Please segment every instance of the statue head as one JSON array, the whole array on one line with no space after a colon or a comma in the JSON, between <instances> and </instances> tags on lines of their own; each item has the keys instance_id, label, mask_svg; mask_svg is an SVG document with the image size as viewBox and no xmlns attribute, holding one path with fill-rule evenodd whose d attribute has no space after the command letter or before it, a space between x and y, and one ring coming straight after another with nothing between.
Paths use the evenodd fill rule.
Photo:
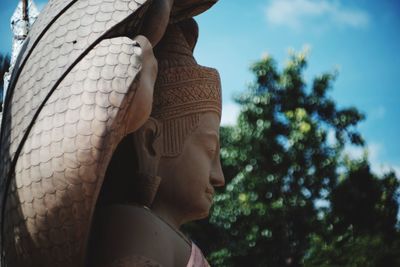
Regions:
<instances>
[{"instance_id":1,"label":"statue head","mask_svg":"<svg viewBox=\"0 0 400 267\"><path fill-rule=\"evenodd\" d=\"M150 206L163 212L178 214L180 223L207 217L211 205L215 187L224 185L224 180L219 155L219 130L221 114L221 88L219 75L216 70L198 65L193 57L193 50L197 40L197 25L194 20L187 20L169 26L164 37L155 49L155 53L158 63L158 74L154 89L152 109L150 119L137 131L123 140L114 155L106 176L112 179L105 179L101 201L119 203L134 202Z\"/></svg>"},{"instance_id":2,"label":"statue head","mask_svg":"<svg viewBox=\"0 0 400 267\"><path fill-rule=\"evenodd\" d=\"M161 159L157 170L161 180L153 205L153 209L168 209L175 213L179 213L181 223L206 217L211 206L215 187L224 185L224 181L219 154L219 130L221 114L221 88L219 75L216 70L198 65L193 57L192 53L197 37L197 25L193 22L169 26L163 40L156 49L155 53L158 60L159 71L154 91L154 99L151 117L158 121L161 129L161 141L159 147Z\"/></svg>"}]
</instances>

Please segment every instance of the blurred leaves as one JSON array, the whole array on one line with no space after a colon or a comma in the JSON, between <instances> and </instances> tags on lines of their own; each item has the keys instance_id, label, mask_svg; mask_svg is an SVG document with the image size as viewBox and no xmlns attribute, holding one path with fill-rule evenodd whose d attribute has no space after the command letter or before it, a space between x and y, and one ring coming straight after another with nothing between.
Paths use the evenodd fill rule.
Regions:
<instances>
[{"instance_id":1,"label":"blurred leaves","mask_svg":"<svg viewBox=\"0 0 400 267\"><path fill-rule=\"evenodd\" d=\"M267 56L252 65L250 69L255 77L255 81L246 92L235 99L242 107L236 126L221 127L221 155L227 186L218 192L209 220L187 227L192 236L204 250L213 266L366 266L368 254L374 251L394 257L393 262L400 258L392 249L388 242L399 243L396 221L398 206L396 195L399 185L393 173L380 178L370 173L367 161L354 162L343 156L344 147L349 144L363 146L365 141L355 127L365 116L355 108L339 108L328 93L338 73L324 73L315 78L308 89L303 73L307 65L306 52L292 53L283 71L279 71L274 60ZM334 136L334 142L328 139L328 135ZM377 262L383 259L377 254ZM317 205L325 202L329 205Z\"/></svg>"}]
</instances>

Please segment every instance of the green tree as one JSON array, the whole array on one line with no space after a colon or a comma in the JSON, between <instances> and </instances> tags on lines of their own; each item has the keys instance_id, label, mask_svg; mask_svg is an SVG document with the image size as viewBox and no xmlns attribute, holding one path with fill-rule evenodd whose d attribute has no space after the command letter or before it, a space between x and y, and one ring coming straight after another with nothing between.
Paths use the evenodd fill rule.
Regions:
<instances>
[{"instance_id":1,"label":"green tree","mask_svg":"<svg viewBox=\"0 0 400 267\"><path fill-rule=\"evenodd\" d=\"M365 159L359 162L355 161L348 162L347 172L343 174L342 179L332 191L330 196L331 204L331 211L326 217L326 230L321 234L313 234L309 251L305 259L305 267L331 267L335 266L356 267L400 266L400 236L396 227L398 210L398 196L399 182L394 173L388 173L379 178L371 172L367 161Z\"/></svg>"},{"instance_id":2,"label":"green tree","mask_svg":"<svg viewBox=\"0 0 400 267\"><path fill-rule=\"evenodd\" d=\"M316 239L325 235L328 215L333 211L329 207L321 207L315 203L331 200L331 193L338 188L339 169L347 167L342 157L344 148L349 143L360 146L365 143L355 127L365 117L355 108L339 108L327 93L336 77L336 73L328 72L315 77L309 89L302 76L307 64L305 53L293 53L283 70L279 72L273 59L267 56L254 64L251 68L256 80L246 93L237 98L241 111L236 126L221 128L221 154L224 171L227 180L226 187L215 198L215 203L209 221L190 226L189 231L194 239L204 248L213 266L303 266L305 256L311 255L310 250ZM328 139L328 135L333 136L334 141Z\"/></svg>"},{"instance_id":3,"label":"green tree","mask_svg":"<svg viewBox=\"0 0 400 267\"><path fill-rule=\"evenodd\" d=\"M0 113L2 110L3 92L4 88L3 89L4 83L4 74L9 70L10 64L10 59L9 55L4 55L0 53Z\"/></svg>"},{"instance_id":4,"label":"green tree","mask_svg":"<svg viewBox=\"0 0 400 267\"><path fill-rule=\"evenodd\" d=\"M389 173L379 178L371 172L367 162L364 160L360 162L354 161L349 163L348 169L342 180L334 189L330 197L331 201L332 211L329 218L335 232L339 235L345 232L350 226L355 236L361 236L367 234L377 234L381 235L387 239L394 237L397 230L396 228L398 208L397 199L397 190L399 187L399 183L394 173Z\"/></svg>"}]
</instances>

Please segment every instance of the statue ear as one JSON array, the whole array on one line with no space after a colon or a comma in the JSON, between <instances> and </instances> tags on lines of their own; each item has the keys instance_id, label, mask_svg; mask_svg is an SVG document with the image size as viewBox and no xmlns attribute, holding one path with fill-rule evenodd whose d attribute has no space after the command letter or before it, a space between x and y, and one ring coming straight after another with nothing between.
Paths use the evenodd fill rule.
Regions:
<instances>
[{"instance_id":1,"label":"statue ear","mask_svg":"<svg viewBox=\"0 0 400 267\"><path fill-rule=\"evenodd\" d=\"M161 138L160 123L155 119L150 117L139 130L133 133L134 149L136 153L137 166L135 178L135 189L132 189L133 195L135 195L137 203L140 203L147 206L150 206L155 196L161 181L161 179L158 175L158 168L161 152Z\"/></svg>"},{"instance_id":2,"label":"statue ear","mask_svg":"<svg viewBox=\"0 0 400 267\"><path fill-rule=\"evenodd\" d=\"M142 156L153 157L159 157L161 153L161 129L159 121L151 117L144 123L144 125L134 133L134 140L136 151L140 150Z\"/></svg>"},{"instance_id":3,"label":"statue ear","mask_svg":"<svg viewBox=\"0 0 400 267\"><path fill-rule=\"evenodd\" d=\"M144 138L145 146L148 152L151 156L155 156L160 154L160 137L161 133L160 128L160 123L155 119L150 117L143 127L145 127L144 132Z\"/></svg>"}]
</instances>

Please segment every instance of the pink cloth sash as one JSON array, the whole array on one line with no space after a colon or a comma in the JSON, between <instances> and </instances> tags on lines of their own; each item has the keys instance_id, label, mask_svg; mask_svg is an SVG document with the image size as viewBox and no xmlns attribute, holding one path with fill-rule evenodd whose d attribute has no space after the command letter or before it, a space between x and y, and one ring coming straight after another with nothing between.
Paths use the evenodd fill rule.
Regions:
<instances>
[{"instance_id":1,"label":"pink cloth sash","mask_svg":"<svg viewBox=\"0 0 400 267\"><path fill-rule=\"evenodd\" d=\"M210 266L199 248L192 242L191 254L187 267L210 267Z\"/></svg>"}]
</instances>

